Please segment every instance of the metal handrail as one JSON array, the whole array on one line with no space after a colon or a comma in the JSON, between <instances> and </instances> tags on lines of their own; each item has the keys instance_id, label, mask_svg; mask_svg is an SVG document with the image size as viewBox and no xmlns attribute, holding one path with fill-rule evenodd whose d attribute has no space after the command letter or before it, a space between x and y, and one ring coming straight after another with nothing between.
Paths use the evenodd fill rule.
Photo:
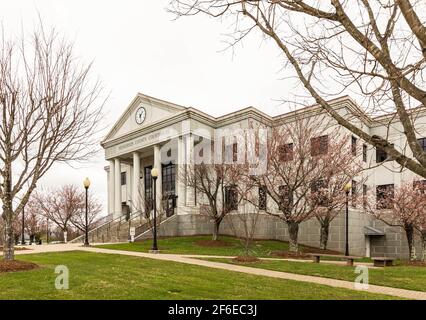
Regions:
<instances>
[{"instance_id":1,"label":"metal handrail","mask_svg":"<svg viewBox=\"0 0 426 320\"><path fill-rule=\"evenodd\" d=\"M88 233L92 233L103 227L116 221L121 219L122 218L121 216L114 219L112 219L113 215L114 214L110 214L105 217L110 217L111 219L100 225L88 231ZM70 242L73 242L78 240L84 238L85 235L83 234L71 240Z\"/></svg>"},{"instance_id":2,"label":"metal handrail","mask_svg":"<svg viewBox=\"0 0 426 320\"><path fill-rule=\"evenodd\" d=\"M144 234L154 228L151 226L147 229L142 231L136 235L135 234L134 240L136 240L142 236ZM157 227L169 220L176 217L175 213L174 215L169 216L159 222ZM139 228L145 226L151 222L148 219L143 225L142 223L140 227L139 225Z\"/></svg>"},{"instance_id":3,"label":"metal handrail","mask_svg":"<svg viewBox=\"0 0 426 320\"><path fill-rule=\"evenodd\" d=\"M116 223L114 222L119 222L120 226L123 222L128 222L133 220L133 219L141 216L142 215L142 211L138 211L131 213L131 214L127 220L127 215L122 215L114 219L111 219L100 225L90 230L89 229L89 233L92 233L109 224ZM84 238L84 234L83 234L69 241L72 242L77 241L83 238ZM113 218L113 214L110 214L103 218L111 217L109 218Z\"/></svg>"}]
</instances>

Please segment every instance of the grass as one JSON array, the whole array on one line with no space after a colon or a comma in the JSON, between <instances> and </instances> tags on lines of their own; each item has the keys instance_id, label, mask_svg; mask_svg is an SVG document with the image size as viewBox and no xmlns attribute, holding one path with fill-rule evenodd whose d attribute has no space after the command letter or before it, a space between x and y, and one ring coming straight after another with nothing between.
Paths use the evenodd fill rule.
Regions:
<instances>
[{"instance_id":1,"label":"grass","mask_svg":"<svg viewBox=\"0 0 426 320\"><path fill-rule=\"evenodd\" d=\"M229 271L136 257L74 251L76 252L34 254L18 256L20 260L29 261L39 264L41 268L29 271L0 274L0 299L181 299L340 299L393 299L393 297L325 286L237 273ZM57 275L54 271L57 265L66 265L69 270L69 290L57 290L54 285Z\"/></svg>"},{"instance_id":2,"label":"grass","mask_svg":"<svg viewBox=\"0 0 426 320\"><path fill-rule=\"evenodd\" d=\"M250 263L244 263L245 266L292 273L324 277L349 281L353 281L360 275L355 272L355 267L322 263L299 262L270 260ZM406 289L420 291L426 291L426 267L410 266L400 264L392 267L380 268L369 268L369 283L379 285ZM239 264L231 260L223 258L217 259L209 258L208 260L235 264Z\"/></svg>"},{"instance_id":3,"label":"grass","mask_svg":"<svg viewBox=\"0 0 426 320\"><path fill-rule=\"evenodd\" d=\"M226 246L213 247L203 246L198 244L199 241L207 241L211 240L211 236L192 236L190 237L178 237L162 238L158 240L158 246L162 253L179 254L219 255L231 256L243 254L243 248L240 240L232 237L224 236L220 237L220 240L226 244ZM273 251L288 250L288 243L279 241L267 240L260 240L254 242L252 249L252 254L256 256L270 256ZM152 244L152 240L148 239L140 242L128 243L122 243L102 245L98 245L98 247L111 249L142 252L148 252L151 248Z\"/></svg>"},{"instance_id":4,"label":"grass","mask_svg":"<svg viewBox=\"0 0 426 320\"><path fill-rule=\"evenodd\" d=\"M236 238L228 236L221 236L220 238L221 242L226 243L226 246L222 246L212 247L200 245L198 242L211 240L211 236L191 236L187 237L176 237L162 238L158 240L158 246L162 253L179 254L215 255L234 256L240 255L244 253L242 245L240 240ZM272 240L256 240L253 244L251 250L252 255L260 257L270 257L273 251L289 251L289 246L287 242ZM148 239L140 242L99 245L96 247L103 248L121 250L143 252L148 252L151 248L152 244L152 240ZM301 251L309 252L309 248L307 247L301 246Z\"/></svg>"},{"instance_id":5,"label":"grass","mask_svg":"<svg viewBox=\"0 0 426 320\"><path fill-rule=\"evenodd\" d=\"M209 247L200 245L199 242L211 240L211 236L189 236L187 237L172 237L159 239L158 243L161 253L170 254L186 254L205 255L228 256L233 256L244 255L244 251L240 240L234 237L226 236L221 236L220 240L228 245L221 247ZM258 257L269 257L280 258L272 254L275 252L289 250L288 242L273 240L255 240L251 248L251 255ZM95 246L100 248L140 252L147 252L151 249L152 243L151 239L139 242L129 243L122 243L99 245ZM307 253L311 252L313 248L301 245L299 245L299 251ZM355 260L361 262L372 262L368 257ZM339 260L337 259L323 256L322 260Z\"/></svg>"}]
</instances>

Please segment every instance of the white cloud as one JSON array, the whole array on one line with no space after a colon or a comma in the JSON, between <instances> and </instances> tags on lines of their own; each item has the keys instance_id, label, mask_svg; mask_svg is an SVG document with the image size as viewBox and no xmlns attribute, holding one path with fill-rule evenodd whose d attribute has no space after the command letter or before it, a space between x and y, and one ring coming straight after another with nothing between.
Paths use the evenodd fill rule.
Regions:
<instances>
[{"instance_id":1,"label":"white cloud","mask_svg":"<svg viewBox=\"0 0 426 320\"><path fill-rule=\"evenodd\" d=\"M55 26L61 32L74 41L77 53L87 61L94 60L94 74L101 78L107 91L111 91L106 120L107 126L112 126L137 92L145 93L162 99L197 108L216 116L252 105L269 113L283 112L283 108L277 100L288 97L290 92L294 90L294 82L289 80L279 80L288 75L279 72L282 65L282 59L273 44L262 42L260 37L254 35L246 39L244 47L238 46L232 56L232 51L221 52L225 47L225 33L229 30L226 23L204 17L196 17L174 20L172 15L165 10L169 0L127 0L117 1L95 0L85 1L77 0L0 1L0 14L6 33L19 33L23 24L25 30L30 30L37 22L39 13L46 26ZM80 169L72 169L65 165L55 165L40 184L53 185L72 183L80 185L86 175L92 180L92 190L106 203L106 174L102 167L107 163L103 160L103 152L98 157Z\"/></svg>"}]
</instances>

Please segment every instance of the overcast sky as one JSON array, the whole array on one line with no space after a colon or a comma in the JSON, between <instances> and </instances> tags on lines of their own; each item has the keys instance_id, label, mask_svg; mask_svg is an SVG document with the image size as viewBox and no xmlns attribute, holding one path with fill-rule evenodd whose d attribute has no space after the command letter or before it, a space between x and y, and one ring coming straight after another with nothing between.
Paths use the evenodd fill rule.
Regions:
<instances>
[{"instance_id":1,"label":"overcast sky","mask_svg":"<svg viewBox=\"0 0 426 320\"><path fill-rule=\"evenodd\" d=\"M106 127L110 128L117 120L133 98L139 92L183 105L197 108L212 115L217 116L249 106L254 106L270 114L277 114L287 109L279 100L289 98L295 91L295 81L288 79L288 75L282 70L283 60L278 51L271 43L265 43L259 35L249 37L233 51L225 50L226 33L230 32L230 24L202 16L174 20L174 16L166 11L169 0L84 0L12 0L0 0L0 15L6 34L19 33L22 27L29 32L37 23L39 13L46 27L55 27L75 43L75 48L78 55L88 61L94 60L94 74L99 76L110 96L106 109ZM106 174L103 169L106 164L102 149L98 157L87 164L74 168L66 166L55 166L39 185L49 186L70 183L81 185L85 175L92 180L91 190L106 204Z\"/></svg>"}]
</instances>

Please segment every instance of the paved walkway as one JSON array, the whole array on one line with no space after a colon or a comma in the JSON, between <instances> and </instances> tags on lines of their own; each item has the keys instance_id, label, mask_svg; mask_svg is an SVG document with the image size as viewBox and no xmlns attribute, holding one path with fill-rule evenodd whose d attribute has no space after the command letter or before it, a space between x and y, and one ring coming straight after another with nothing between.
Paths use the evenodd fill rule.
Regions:
<instances>
[{"instance_id":1,"label":"paved walkway","mask_svg":"<svg viewBox=\"0 0 426 320\"><path fill-rule=\"evenodd\" d=\"M56 245L43 245L27 247L32 250L16 251L16 254L28 254L52 252L74 251L76 250L109 254L115 254L147 258L182 263L207 267L243 273L261 276L312 283L354 290L356 290L354 282L313 276L296 274L250 267L210 261L196 259L200 257L205 258L213 258L217 257L224 258L228 258L223 256L188 255L168 254L154 254L139 252L119 250L106 249L91 247L84 247L80 244L58 244ZM403 298L421 300L426 300L426 292L415 291L403 289L374 285L370 285L366 292L389 295Z\"/></svg>"}]
</instances>

